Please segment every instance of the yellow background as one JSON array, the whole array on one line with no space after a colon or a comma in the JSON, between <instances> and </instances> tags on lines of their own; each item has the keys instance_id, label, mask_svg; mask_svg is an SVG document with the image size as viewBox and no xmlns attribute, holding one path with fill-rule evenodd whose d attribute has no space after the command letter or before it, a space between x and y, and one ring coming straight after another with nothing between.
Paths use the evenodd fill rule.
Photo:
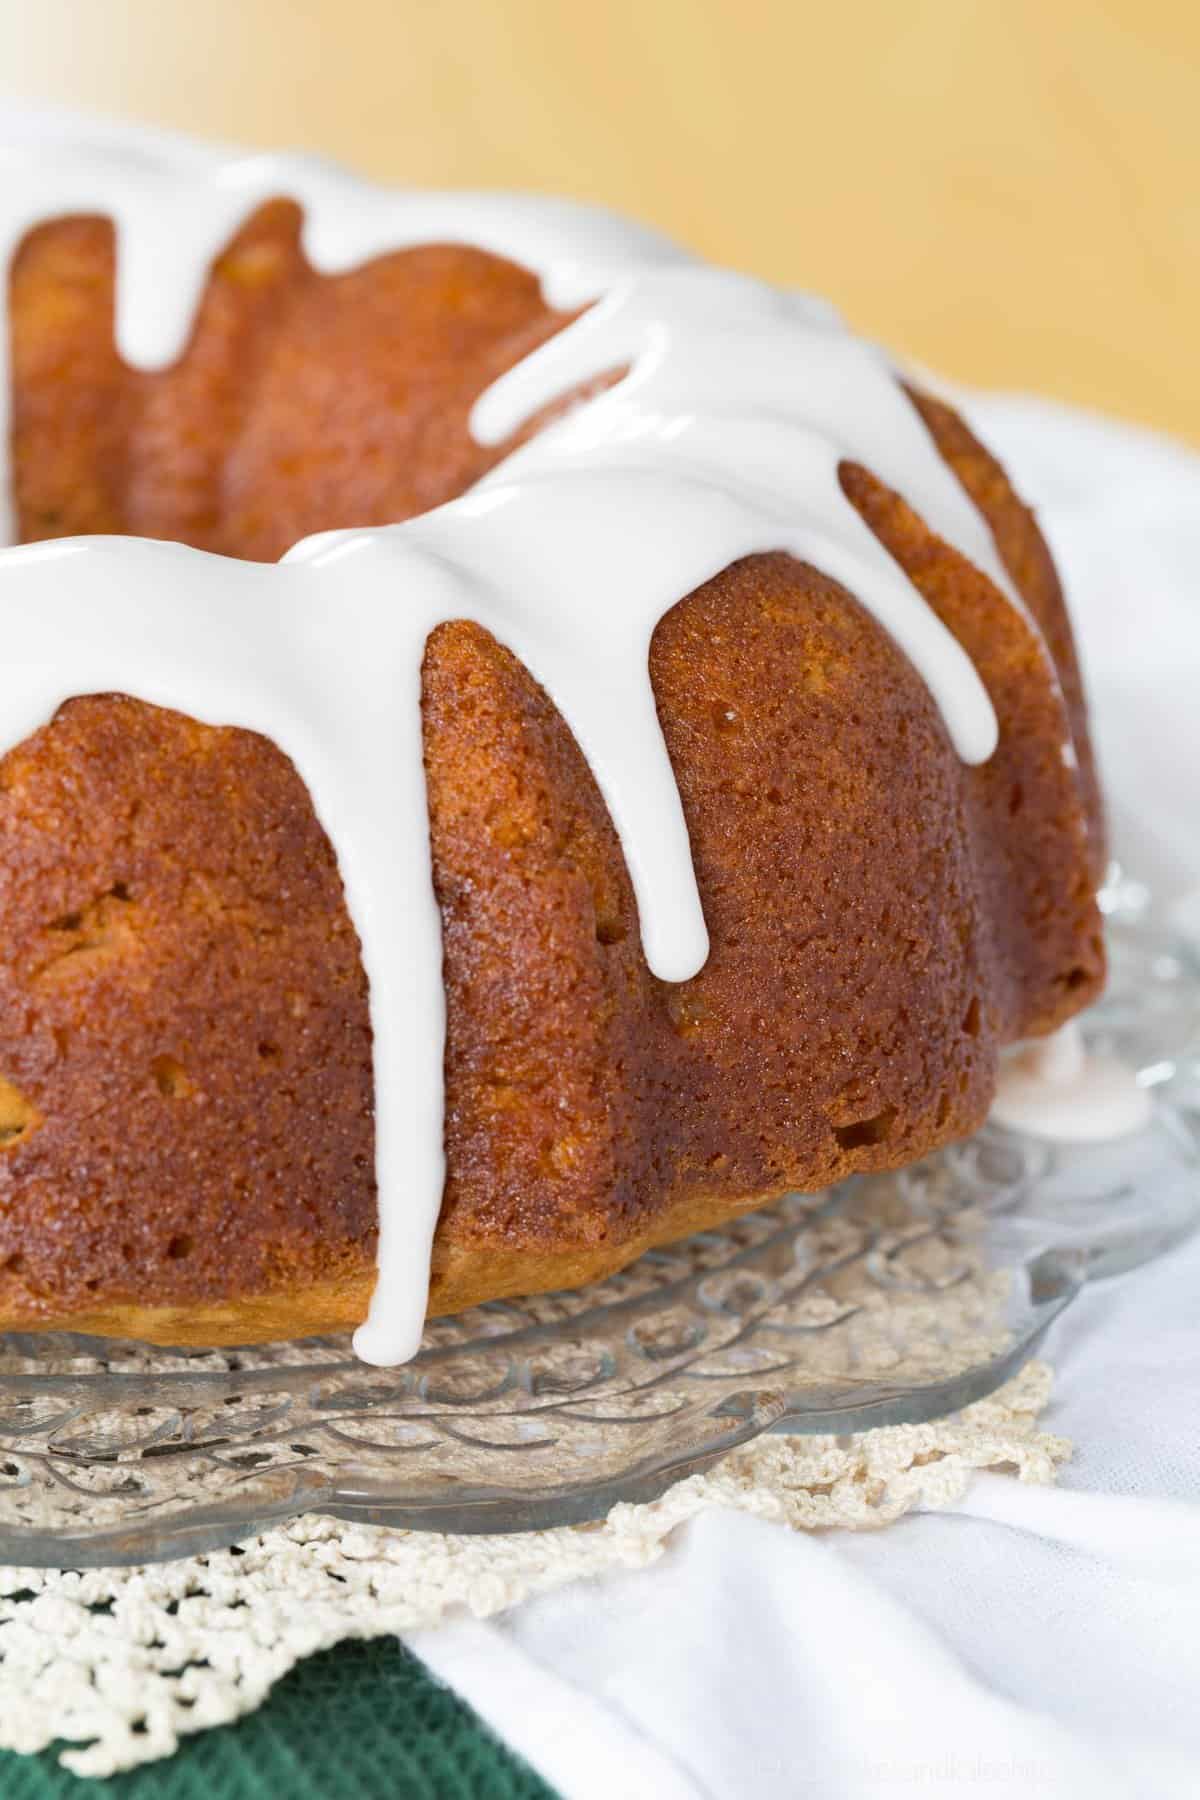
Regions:
<instances>
[{"instance_id":1,"label":"yellow background","mask_svg":"<svg viewBox=\"0 0 1200 1800\"><path fill-rule=\"evenodd\" d=\"M515 186L566 191L638 213L715 258L830 294L858 326L950 376L982 384L1033 389L1200 437L1200 0L659 0L101 0L0 0L0 92L105 110L262 145L320 148L377 175L422 184Z\"/></svg>"}]
</instances>

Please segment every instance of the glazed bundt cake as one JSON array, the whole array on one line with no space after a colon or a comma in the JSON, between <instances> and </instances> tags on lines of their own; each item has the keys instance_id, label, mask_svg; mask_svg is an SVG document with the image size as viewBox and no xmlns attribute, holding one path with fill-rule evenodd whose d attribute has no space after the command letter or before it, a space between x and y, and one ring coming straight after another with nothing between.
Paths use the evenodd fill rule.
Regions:
<instances>
[{"instance_id":1,"label":"glazed bundt cake","mask_svg":"<svg viewBox=\"0 0 1200 1800\"><path fill-rule=\"evenodd\" d=\"M1103 828L1071 631L1047 546L1000 468L946 403L909 388L822 305L695 262L653 235L591 211L538 199L385 193L301 160L143 157L60 148L9 161L5 191L13 547L0 556L5 652L0 701L0 1327L68 1327L175 1343L229 1343L355 1327L364 1356L394 1362L413 1351L425 1311L591 1280L661 1243L781 1195L906 1162L979 1126L990 1107L1000 1046L1059 1027L1101 987Z\"/></svg>"}]
</instances>

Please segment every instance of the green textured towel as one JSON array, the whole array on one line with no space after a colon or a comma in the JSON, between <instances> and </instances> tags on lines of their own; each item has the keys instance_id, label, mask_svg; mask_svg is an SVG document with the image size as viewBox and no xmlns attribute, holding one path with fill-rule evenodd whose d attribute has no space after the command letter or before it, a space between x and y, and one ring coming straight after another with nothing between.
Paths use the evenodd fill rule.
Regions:
<instances>
[{"instance_id":1,"label":"green textured towel","mask_svg":"<svg viewBox=\"0 0 1200 1800\"><path fill-rule=\"evenodd\" d=\"M261 1709L236 1724L215 1728L184 1740L175 1756L103 1782L81 1780L61 1769L52 1751L31 1758L0 1752L1 1800L235 1800L549 1800L555 1800L550 1789L481 1725L473 1713L391 1638L349 1643L307 1659L277 1685Z\"/></svg>"}]
</instances>

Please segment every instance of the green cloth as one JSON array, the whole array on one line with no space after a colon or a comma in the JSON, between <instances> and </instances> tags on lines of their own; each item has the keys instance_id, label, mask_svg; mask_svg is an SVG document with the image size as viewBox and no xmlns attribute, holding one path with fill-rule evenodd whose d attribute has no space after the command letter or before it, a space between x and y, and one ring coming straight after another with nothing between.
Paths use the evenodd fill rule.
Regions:
<instances>
[{"instance_id":1,"label":"green cloth","mask_svg":"<svg viewBox=\"0 0 1200 1800\"><path fill-rule=\"evenodd\" d=\"M305 1660L278 1684L259 1710L233 1725L215 1728L183 1740L175 1756L101 1782L80 1780L61 1768L53 1751L30 1758L0 1751L0 1795L5 1800L213 1800L529 1800L555 1800L551 1790L509 1752L451 1692L435 1682L394 1639L348 1643Z\"/></svg>"}]
</instances>

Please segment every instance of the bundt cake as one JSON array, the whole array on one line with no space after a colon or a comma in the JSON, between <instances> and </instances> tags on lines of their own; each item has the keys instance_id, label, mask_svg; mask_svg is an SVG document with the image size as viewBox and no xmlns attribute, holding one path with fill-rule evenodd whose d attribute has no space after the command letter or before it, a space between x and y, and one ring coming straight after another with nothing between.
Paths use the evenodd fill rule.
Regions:
<instances>
[{"instance_id":1,"label":"bundt cake","mask_svg":"<svg viewBox=\"0 0 1200 1800\"><path fill-rule=\"evenodd\" d=\"M1101 987L1103 826L1070 627L1053 565L1033 518L963 422L815 302L697 263L656 236L588 209L534 198L386 193L307 161L59 147L9 158L1 212L7 261L12 528L0 565L5 668L0 694L0 1322L214 1345L356 1327L360 1354L385 1363L412 1353L426 1312L598 1278L641 1252L781 1194L904 1163L979 1126L990 1106L1000 1046L1057 1028Z\"/></svg>"}]
</instances>

